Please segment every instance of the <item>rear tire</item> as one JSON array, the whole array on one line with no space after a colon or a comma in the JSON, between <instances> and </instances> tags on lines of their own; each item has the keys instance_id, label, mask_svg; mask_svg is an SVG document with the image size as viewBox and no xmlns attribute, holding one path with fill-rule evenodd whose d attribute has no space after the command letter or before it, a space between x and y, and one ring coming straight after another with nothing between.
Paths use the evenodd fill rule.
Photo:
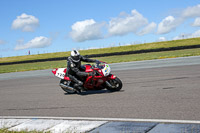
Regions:
<instances>
[{"instance_id":1,"label":"rear tire","mask_svg":"<svg viewBox=\"0 0 200 133\"><path fill-rule=\"evenodd\" d=\"M112 91L112 92L116 91L120 91L123 85L121 80L117 77L115 79L107 81L114 87L108 87L110 86L106 85L106 89Z\"/></svg>"}]
</instances>

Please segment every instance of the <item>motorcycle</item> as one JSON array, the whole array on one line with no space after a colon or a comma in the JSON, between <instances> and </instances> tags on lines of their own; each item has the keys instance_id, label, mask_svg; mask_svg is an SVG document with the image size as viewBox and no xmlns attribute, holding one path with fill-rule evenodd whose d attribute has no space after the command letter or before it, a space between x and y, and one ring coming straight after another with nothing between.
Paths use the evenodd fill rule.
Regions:
<instances>
[{"instance_id":1,"label":"motorcycle","mask_svg":"<svg viewBox=\"0 0 200 133\"><path fill-rule=\"evenodd\" d=\"M107 89L108 90L112 92L116 91L120 91L123 85L121 80L117 77L115 75L111 74L111 69L109 65L104 62L100 62L98 63L93 64L95 65L87 64L83 65L85 72L90 73L94 73L94 76L89 76L82 79L83 83L84 83L83 86L84 91L97 90ZM67 69L65 68L56 68L52 70L52 73L57 77L61 79L59 84L60 86L65 92L70 93L75 93L77 92L75 88L74 87L74 82L70 80L70 78L66 76Z\"/></svg>"}]
</instances>

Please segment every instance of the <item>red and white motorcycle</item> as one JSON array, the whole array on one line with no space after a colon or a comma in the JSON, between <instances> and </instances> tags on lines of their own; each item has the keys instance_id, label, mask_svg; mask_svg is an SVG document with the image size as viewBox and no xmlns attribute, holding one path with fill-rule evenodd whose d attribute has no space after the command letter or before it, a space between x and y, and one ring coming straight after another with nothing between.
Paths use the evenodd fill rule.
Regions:
<instances>
[{"instance_id":1,"label":"red and white motorcycle","mask_svg":"<svg viewBox=\"0 0 200 133\"><path fill-rule=\"evenodd\" d=\"M120 91L122 87L122 81L117 77L112 74L111 73L111 69L109 65L103 62L99 63L101 64L93 64L95 65L88 64L84 65L85 69L85 72L93 72L95 76L90 76L86 77L83 79L82 80L84 84L83 85L85 91L92 90L99 90L106 89L112 91ZM76 91L75 87L74 89L74 84L70 79L70 78L65 76L67 71L66 68L56 68L52 70L52 73L57 77L61 79L59 84L60 86L65 92L70 93L75 93Z\"/></svg>"}]
</instances>

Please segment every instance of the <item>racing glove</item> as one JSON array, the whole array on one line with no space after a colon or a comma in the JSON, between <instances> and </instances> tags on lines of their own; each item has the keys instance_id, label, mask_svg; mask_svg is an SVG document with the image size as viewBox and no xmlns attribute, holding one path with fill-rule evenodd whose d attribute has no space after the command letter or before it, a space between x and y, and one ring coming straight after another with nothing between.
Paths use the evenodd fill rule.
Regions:
<instances>
[{"instance_id":1,"label":"racing glove","mask_svg":"<svg viewBox=\"0 0 200 133\"><path fill-rule=\"evenodd\" d=\"M97 63L95 64L100 64L102 62L98 60L94 61Z\"/></svg>"}]
</instances>

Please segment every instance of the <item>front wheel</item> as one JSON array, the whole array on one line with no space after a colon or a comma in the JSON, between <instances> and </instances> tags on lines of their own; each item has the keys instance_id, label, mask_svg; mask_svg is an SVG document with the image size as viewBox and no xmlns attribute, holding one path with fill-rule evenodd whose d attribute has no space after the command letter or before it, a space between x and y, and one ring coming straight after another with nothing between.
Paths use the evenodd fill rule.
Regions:
<instances>
[{"instance_id":1,"label":"front wheel","mask_svg":"<svg viewBox=\"0 0 200 133\"><path fill-rule=\"evenodd\" d=\"M105 82L107 82L106 85L107 90L114 91L120 91L123 85L121 80L120 79L116 77L117 78L107 81Z\"/></svg>"}]
</instances>

